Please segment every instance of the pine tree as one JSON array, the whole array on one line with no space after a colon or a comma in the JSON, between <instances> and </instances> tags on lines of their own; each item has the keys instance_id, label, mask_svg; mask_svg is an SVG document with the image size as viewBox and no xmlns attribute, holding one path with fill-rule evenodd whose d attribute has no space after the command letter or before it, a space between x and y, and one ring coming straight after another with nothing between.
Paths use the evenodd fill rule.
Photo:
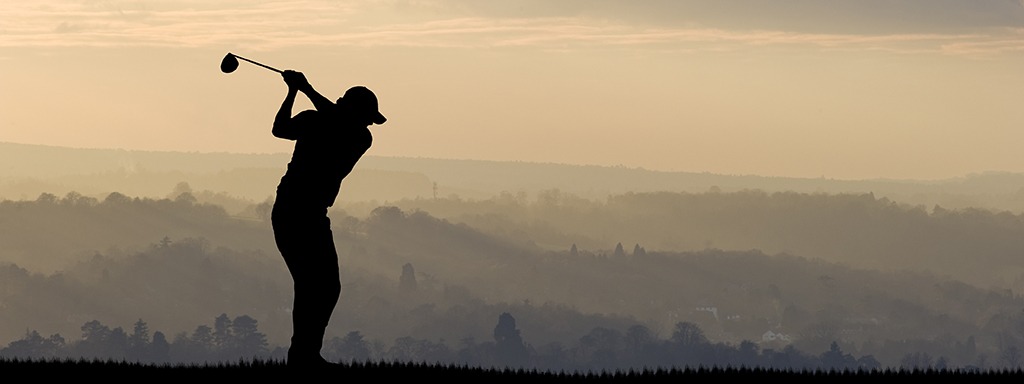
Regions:
<instances>
[{"instance_id":1,"label":"pine tree","mask_svg":"<svg viewBox=\"0 0 1024 384\"><path fill-rule=\"evenodd\" d=\"M147 354L150 341L149 329L147 323L140 318L137 322L135 322L132 334L128 337L128 357L132 360L144 360Z\"/></svg>"},{"instance_id":2,"label":"pine tree","mask_svg":"<svg viewBox=\"0 0 1024 384\"><path fill-rule=\"evenodd\" d=\"M625 256L625 252L621 242L617 243L617 244L613 254L614 257L623 257Z\"/></svg>"}]
</instances>

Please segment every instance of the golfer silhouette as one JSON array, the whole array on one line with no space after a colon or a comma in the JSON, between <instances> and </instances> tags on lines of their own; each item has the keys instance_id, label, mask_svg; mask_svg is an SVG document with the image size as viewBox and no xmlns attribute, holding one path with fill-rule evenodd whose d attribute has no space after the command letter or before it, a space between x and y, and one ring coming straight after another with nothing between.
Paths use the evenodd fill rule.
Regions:
<instances>
[{"instance_id":1,"label":"golfer silhouette","mask_svg":"<svg viewBox=\"0 0 1024 384\"><path fill-rule=\"evenodd\" d=\"M337 197L343 180L372 144L369 125L385 123L386 119L378 110L377 99L373 92L362 86L351 87L336 103L317 93L301 72L286 70L281 74L289 90L275 118L272 131L275 137L295 141L292 157L278 186L271 217L276 243L295 284L292 314L293 331L286 361L289 366L330 365L320 354L326 328L341 292L338 257L327 212ZM292 117L292 109L298 92L305 93L316 109L302 111Z\"/></svg>"}]
</instances>

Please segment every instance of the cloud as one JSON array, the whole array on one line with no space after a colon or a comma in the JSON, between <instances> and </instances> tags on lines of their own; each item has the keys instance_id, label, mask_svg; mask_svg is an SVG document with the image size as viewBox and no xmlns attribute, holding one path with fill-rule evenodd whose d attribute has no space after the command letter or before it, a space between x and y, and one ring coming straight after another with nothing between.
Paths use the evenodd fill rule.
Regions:
<instances>
[{"instance_id":1,"label":"cloud","mask_svg":"<svg viewBox=\"0 0 1024 384\"><path fill-rule=\"evenodd\" d=\"M463 48L526 47L563 50L584 49L650 49L688 51L723 51L778 47L794 47L956 55L997 55L1020 52L1021 29L993 28L957 32L907 33L827 33L768 28L750 29L706 26L650 24L592 16L580 2L567 5L553 14L572 14L568 16L507 17L510 7L503 6L503 16L457 15L456 5L473 3L428 1L414 2L375 1L359 2L299 0L250 2L239 1L217 2L187 1L143 3L129 2L93 2L75 3L63 1L5 2L0 8L5 17L0 27L0 47L104 47L137 46L194 47L220 45L233 45L255 51L300 46L370 46Z\"/></svg>"},{"instance_id":2,"label":"cloud","mask_svg":"<svg viewBox=\"0 0 1024 384\"><path fill-rule=\"evenodd\" d=\"M996 38L972 41L961 41L948 43L941 46L943 52L951 55L990 56L1005 54L1014 54L1024 52L1024 29L1017 29L1014 33L1002 38Z\"/></svg>"},{"instance_id":3,"label":"cloud","mask_svg":"<svg viewBox=\"0 0 1024 384\"><path fill-rule=\"evenodd\" d=\"M583 16L638 24L668 27L680 27L688 25L714 26L729 29L781 30L804 33L884 34L905 33L961 33L968 29L1014 27L1024 23L1024 11L1019 0L815 0L648 0L640 1L618 0L587 0L447 1L432 1L438 7L446 7L451 12L463 11L464 15L501 18L546 17L574 17Z\"/></svg>"}]
</instances>

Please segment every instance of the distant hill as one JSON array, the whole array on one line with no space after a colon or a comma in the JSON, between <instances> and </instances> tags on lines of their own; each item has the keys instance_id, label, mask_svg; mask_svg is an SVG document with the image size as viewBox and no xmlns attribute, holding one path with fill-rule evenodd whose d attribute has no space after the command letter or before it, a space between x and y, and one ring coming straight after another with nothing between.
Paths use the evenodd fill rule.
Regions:
<instances>
[{"instance_id":1,"label":"distant hill","mask_svg":"<svg viewBox=\"0 0 1024 384\"><path fill-rule=\"evenodd\" d=\"M709 249L691 252L610 252L587 248L544 251L528 243L498 237L464 224L447 221L421 211L407 213L389 206L365 218L339 217L333 222L345 290L328 334L341 337L355 330L386 347L408 336L420 340L442 340L451 348L494 340L495 318L504 311L513 314L524 341L546 354L597 343L623 349L631 325L643 324L654 338L668 339L680 321L695 323L708 339L737 345L747 339L758 343L760 350L782 350L786 344L815 355L828 351L835 340L856 356L872 355L885 365L897 365L908 352L927 352L936 359L944 356L951 366L963 366L1000 353L1006 345L1023 345L1024 298L1008 289L987 289L928 273L860 269L803 255ZM230 218L213 206L182 201L134 199L126 196L99 201L0 202L0 348L36 329L45 336L58 333L73 341L83 334L83 324L92 320L128 330L140 318L175 340L221 313L253 316L272 345L284 343L290 332L290 281L283 262L276 253L268 223ZM761 338L767 330L793 336L792 345ZM826 212L845 205L846 199L829 199L819 206ZM838 217L863 218L864 207L854 206ZM402 285L407 264L416 284ZM45 262L61 264L43 272Z\"/></svg>"},{"instance_id":2,"label":"distant hill","mask_svg":"<svg viewBox=\"0 0 1024 384\"><path fill-rule=\"evenodd\" d=\"M457 195L464 198L488 198L504 192L533 194L539 191L555 189L589 199L603 199L609 195L630 192L701 192L716 189L726 192L747 189L812 193L868 193L909 204L938 205L948 208L974 207L997 210L1024 211L1024 174L1004 173L985 173L944 180L843 180L823 178L798 178L683 172L665 172L635 168L519 162L369 156L364 158L346 184L340 199L347 201L391 201L399 199ZM84 149L8 143L0 143L0 199L34 199L41 191L61 195L71 190L88 195L100 195L115 191L135 196L164 197L178 182L187 181L194 189L220 192L255 201L261 201L272 195L291 155L284 153L255 153L251 154L137 151L114 149Z\"/></svg>"}]
</instances>

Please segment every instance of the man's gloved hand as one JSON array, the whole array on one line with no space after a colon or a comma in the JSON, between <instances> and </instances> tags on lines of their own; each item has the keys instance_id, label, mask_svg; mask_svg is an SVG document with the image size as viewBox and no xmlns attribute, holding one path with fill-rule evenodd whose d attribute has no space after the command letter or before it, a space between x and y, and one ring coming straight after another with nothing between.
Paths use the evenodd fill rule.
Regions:
<instances>
[{"instance_id":1,"label":"man's gloved hand","mask_svg":"<svg viewBox=\"0 0 1024 384\"><path fill-rule=\"evenodd\" d=\"M285 82L289 88L295 89L303 91L309 88L310 86L308 82L303 73L292 70L286 70L282 72L282 76Z\"/></svg>"}]
</instances>

